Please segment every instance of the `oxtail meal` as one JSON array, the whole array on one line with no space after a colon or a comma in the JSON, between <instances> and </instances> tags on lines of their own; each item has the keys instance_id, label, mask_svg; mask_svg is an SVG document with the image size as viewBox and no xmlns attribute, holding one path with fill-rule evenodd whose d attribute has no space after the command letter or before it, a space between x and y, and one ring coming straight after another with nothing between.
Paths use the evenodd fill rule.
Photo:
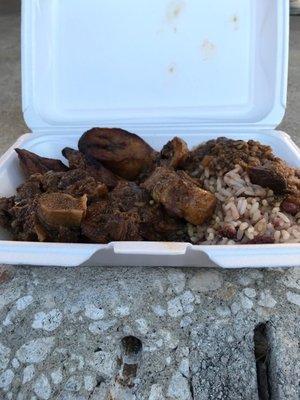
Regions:
<instances>
[{"instance_id":1,"label":"oxtail meal","mask_svg":"<svg viewBox=\"0 0 300 400\"><path fill-rule=\"evenodd\" d=\"M25 178L24 183L18 187L14 196L0 198L0 225L10 231L14 239L24 241L99 243L107 243L111 241L176 241L207 245L218 244L245 244L300 243L300 171L287 165L285 161L274 155L270 147L253 140L234 140L222 137L203 143L191 150L183 140L175 136L160 151L156 151L139 136L118 128L93 128L83 134L78 143L78 149L65 148L61 151L68 165L59 160L42 157L24 149L15 149Z\"/></svg>"}]
</instances>

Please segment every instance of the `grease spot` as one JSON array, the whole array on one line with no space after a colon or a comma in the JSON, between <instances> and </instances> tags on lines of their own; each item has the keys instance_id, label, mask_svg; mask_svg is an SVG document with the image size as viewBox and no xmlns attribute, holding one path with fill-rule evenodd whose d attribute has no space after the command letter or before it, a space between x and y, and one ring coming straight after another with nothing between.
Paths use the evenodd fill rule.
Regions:
<instances>
[{"instance_id":1,"label":"grease spot","mask_svg":"<svg viewBox=\"0 0 300 400\"><path fill-rule=\"evenodd\" d=\"M169 23L173 23L175 20L179 18L179 17L182 13L186 5L186 2L181 0L174 0L168 5L166 13L166 18Z\"/></svg>"},{"instance_id":2,"label":"grease spot","mask_svg":"<svg viewBox=\"0 0 300 400\"><path fill-rule=\"evenodd\" d=\"M239 16L237 14L233 14L230 18L230 22L234 30L238 30L239 28Z\"/></svg>"},{"instance_id":3,"label":"grease spot","mask_svg":"<svg viewBox=\"0 0 300 400\"><path fill-rule=\"evenodd\" d=\"M177 64L173 63L169 65L167 69L168 74L173 75L175 74L176 70L176 65Z\"/></svg>"},{"instance_id":4,"label":"grease spot","mask_svg":"<svg viewBox=\"0 0 300 400\"><path fill-rule=\"evenodd\" d=\"M201 49L202 59L206 61L207 60L211 59L215 54L216 50L216 45L207 39L204 39L201 45Z\"/></svg>"}]
</instances>

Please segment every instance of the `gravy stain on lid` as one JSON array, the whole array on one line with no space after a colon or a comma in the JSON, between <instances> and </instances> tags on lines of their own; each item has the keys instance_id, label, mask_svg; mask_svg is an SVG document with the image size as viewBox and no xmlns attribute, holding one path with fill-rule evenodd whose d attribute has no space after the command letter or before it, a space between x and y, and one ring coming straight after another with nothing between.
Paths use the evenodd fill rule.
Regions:
<instances>
[{"instance_id":1,"label":"gravy stain on lid","mask_svg":"<svg viewBox=\"0 0 300 400\"><path fill-rule=\"evenodd\" d=\"M238 30L240 25L240 20L238 15L237 14L233 14L230 18L230 20L229 20L233 29L234 30Z\"/></svg>"},{"instance_id":2,"label":"gravy stain on lid","mask_svg":"<svg viewBox=\"0 0 300 400\"><path fill-rule=\"evenodd\" d=\"M214 56L216 52L216 48L215 44L208 40L209 39L204 39L201 45L201 49L202 59L205 61L210 59Z\"/></svg>"},{"instance_id":3,"label":"gravy stain on lid","mask_svg":"<svg viewBox=\"0 0 300 400\"><path fill-rule=\"evenodd\" d=\"M186 2L182 0L175 0L168 4L166 15L166 18L169 23L172 23L179 18L186 5Z\"/></svg>"},{"instance_id":4,"label":"gravy stain on lid","mask_svg":"<svg viewBox=\"0 0 300 400\"><path fill-rule=\"evenodd\" d=\"M182 13L186 7L186 1L184 0L171 0L173 1L169 2L166 8L163 16L162 25L155 31L156 35L160 35L164 33L166 29L168 32L170 28L174 32L172 33L176 34L178 30L178 28L177 24Z\"/></svg>"},{"instance_id":5,"label":"gravy stain on lid","mask_svg":"<svg viewBox=\"0 0 300 400\"><path fill-rule=\"evenodd\" d=\"M168 74L173 75L176 73L176 63L170 63L167 69Z\"/></svg>"}]
</instances>

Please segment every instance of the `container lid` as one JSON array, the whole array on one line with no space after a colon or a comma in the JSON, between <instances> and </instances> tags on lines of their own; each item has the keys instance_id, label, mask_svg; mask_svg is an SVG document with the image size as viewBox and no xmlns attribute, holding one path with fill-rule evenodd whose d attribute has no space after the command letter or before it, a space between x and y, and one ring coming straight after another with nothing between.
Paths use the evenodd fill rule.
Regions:
<instances>
[{"instance_id":1,"label":"container lid","mask_svg":"<svg viewBox=\"0 0 300 400\"><path fill-rule=\"evenodd\" d=\"M247 129L256 125L259 129L273 128L279 124L284 114L286 102L288 43L288 0L277 1L261 0L228 0L224 1L200 0L24 0L22 8L22 71L23 113L28 126L35 131L81 128L95 125L120 126L154 126L170 125L195 126L201 128L217 127Z\"/></svg>"}]
</instances>

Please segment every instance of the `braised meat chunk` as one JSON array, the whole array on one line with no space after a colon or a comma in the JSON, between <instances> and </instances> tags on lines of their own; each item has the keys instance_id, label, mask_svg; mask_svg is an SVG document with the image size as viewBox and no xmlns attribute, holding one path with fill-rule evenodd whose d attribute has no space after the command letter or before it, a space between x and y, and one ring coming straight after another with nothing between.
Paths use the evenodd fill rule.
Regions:
<instances>
[{"instance_id":1,"label":"braised meat chunk","mask_svg":"<svg viewBox=\"0 0 300 400\"><path fill-rule=\"evenodd\" d=\"M61 171L67 171L68 169L60 160L47 158L36 155L36 154L24 149L19 149L15 149L18 155L21 167L26 176L28 177L31 175L38 173L43 174L50 170L58 172Z\"/></svg>"},{"instance_id":2,"label":"braised meat chunk","mask_svg":"<svg viewBox=\"0 0 300 400\"><path fill-rule=\"evenodd\" d=\"M139 215L135 212L121 212L116 209L111 209L106 202L98 202L88 207L87 214L81 226L82 234L92 242L101 243L107 243L111 241L125 240L142 240L142 239L139 233Z\"/></svg>"},{"instance_id":3,"label":"braised meat chunk","mask_svg":"<svg viewBox=\"0 0 300 400\"><path fill-rule=\"evenodd\" d=\"M187 231L185 222L176 218L172 218L166 214L160 205L153 202L148 192L133 182L120 182L114 190L108 194L107 198L97 202L88 207L86 216L81 225L83 235L93 242L106 243L110 241L125 240L153 240L182 241L187 240Z\"/></svg>"},{"instance_id":4,"label":"braised meat chunk","mask_svg":"<svg viewBox=\"0 0 300 400\"><path fill-rule=\"evenodd\" d=\"M141 208L146 207L151 199L147 191L143 189L138 185L134 182L129 182L123 181L118 184L115 189L111 192L110 197L110 202L111 206L120 210L121 211L129 211L133 209L137 209Z\"/></svg>"},{"instance_id":5,"label":"braised meat chunk","mask_svg":"<svg viewBox=\"0 0 300 400\"><path fill-rule=\"evenodd\" d=\"M14 203L14 197L4 198L6 197L0 197L0 226L5 227L3 228L9 229L10 227L12 218L10 213L9 210L13 207Z\"/></svg>"},{"instance_id":6,"label":"braised meat chunk","mask_svg":"<svg viewBox=\"0 0 300 400\"><path fill-rule=\"evenodd\" d=\"M276 166L274 164L273 168L269 168L262 166L252 166L248 168L248 172L251 182L258 185L272 189L275 193L280 194L284 194L288 187L288 183L285 177L280 171L276 170Z\"/></svg>"},{"instance_id":7,"label":"braised meat chunk","mask_svg":"<svg viewBox=\"0 0 300 400\"><path fill-rule=\"evenodd\" d=\"M139 210L145 206L148 199L147 192L143 190L133 182L120 182L113 191L109 193L107 198L97 202L88 207L86 217L83 221L81 227L83 235L93 242L106 243L110 241L127 240L142 240L140 233L140 224L141 220Z\"/></svg>"},{"instance_id":8,"label":"braised meat chunk","mask_svg":"<svg viewBox=\"0 0 300 400\"><path fill-rule=\"evenodd\" d=\"M2 226L6 222L10 229L15 239L25 241L47 241L70 242L78 242L80 233L79 227L86 210L86 194L80 198L76 198L64 193L39 193L34 196L22 199L15 196L9 199L9 203L4 203L0 202L0 221ZM1 216L6 217L5 221L1 221Z\"/></svg>"},{"instance_id":9,"label":"braised meat chunk","mask_svg":"<svg viewBox=\"0 0 300 400\"><path fill-rule=\"evenodd\" d=\"M143 170L147 169L154 162L155 154L154 150L141 138L134 134L121 129L113 128L93 128L85 133L80 139L78 145L80 151L89 159L101 162L104 166L123 178L130 180L135 180Z\"/></svg>"},{"instance_id":10,"label":"braised meat chunk","mask_svg":"<svg viewBox=\"0 0 300 400\"><path fill-rule=\"evenodd\" d=\"M165 145L162 149L160 153L160 164L162 165L171 167L175 169L181 167L184 163L188 157L189 153L188 147L185 141L177 137L175 137Z\"/></svg>"},{"instance_id":11,"label":"braised meat chunk","mask_svg":"<svg viewBox=\"0 0 300 400\"><path fill-rule=\"evenodd\" d=\"M36 198L23 201L19 203L14 203L13 207L9 211L11 218L11 231L15 239L23 241L34 241L38 240L38 237L36 229L37 218L36 216L37 202L37 198Z\"/></svg>"},{"instance_id":12,"label":"braised meat chunk","mask_svg":"<svg viewBox=\"0 0 300 400\"><path fill-rule=\"evenodd\" d=\"M70 170L71 169L85 169L86 167L86 160L84 154L77 150L73 149L69 147L65 147L62 151L62 155L68 160Z\"/></svg>"},{"instance_id":13,"label":"braised meat chunk","mask_svg":"<svg viewBox=\"0 0 300 400\"><path fill-rule=\"evenodd\" d=\"M182 242L189 241L187 230L187 225L185 221L176 217L172 217L167 214L162 206L157 203L155 203L140 209L140 216L141 220L140 227L140 232L143 240L154 241L171 241Z\"/></svg>"},{"instance_id":14,"label":"braised meat chunk","mask_svg":"<svg viewBox=\"0 0 300 400\"><path fill-rule=\"evenodd\" d=\"M70 169L78 169L86 171L86 173L97 181L103 183L110 189L114 188L121 179L112 172L106 168L98 161L94 159L88 159L84 154L77 150L66 147L62 151L63 156L68 159Z\"/></svg>"},{"instance_id":15,"label":"braised meat chunk","mask_svg":"<svg viewBox=\"0 0 300 400\"><path fill-rule=\"evenodd\" d=\"M98 182L92 177L88 173L87 171L80 169L75 169L62 173L56 173L51 171L42 176L42 187L45 192L58 192L58 191L70 194L76 197L86 195L89 201L94 201L107 195L108 191L107 187L104 183Z\"/></svg>"},{"instance_id":16,"label":"braised meat chunk","mask_svg":"<svg viewBox=\"0 0 300 400\"><path fill-rule=\"evenodd\" d=\"M54 227L61 226L69 227L76 226L80 226L82 220L86 212L87 206L87 197L88 196L84 195L80 198L75 198L68 194L62 193L56 192L58 193L46 193L39 197L38 201L37 214L40 220L46 224Z\"/></svg>"},{"instance_id":17,"label":"braised meat chunk","mask_svg":"<svg viewBox=\"0 0 300 400\"><path fill-rule=\"evenodd\" d=\"M45 175L38 174L34 174L29 177L22 185L17 188L17 192L15 196L15 201L20 202L20 201L29 199L33 198L42 193L42 184L43 176Z\"/></svg>"},{"instance_id":18,"label":"braised meat chunk","mask_svg":"<svg viewBox=\"0 0 300 400\"><path fill-rule=\"evenodd\" d=\"M164 167L157 167L153 173L141 186L145 188L150 192L154 200L162 204L170 214L185 219L189 222L196 225L201 224L211 217L214 211L216 204L216 197L211 193L202 189L191 181L182 175L178 175L176 172Z\"/></svg>"}]
</instances>

